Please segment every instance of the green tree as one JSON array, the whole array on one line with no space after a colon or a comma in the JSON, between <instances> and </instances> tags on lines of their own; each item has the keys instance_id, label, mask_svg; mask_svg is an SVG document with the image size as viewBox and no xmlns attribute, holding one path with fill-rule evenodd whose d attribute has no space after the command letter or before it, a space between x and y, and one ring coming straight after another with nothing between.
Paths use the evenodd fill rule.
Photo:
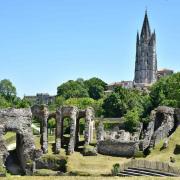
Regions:
<instances>
[{"instance_id":1,"label":"green tree","mask_svg":"<svg viewBox=\"0 0 180 180\"><path fill-rule=\"evenodd\" d=\"M69 81L65 83L64 83L57 88L57 95L60 96L64 97L66 99L71 98L75 98L88 97L88 92L84 85L81 82L77 81L69 80L71 81Z\"/></svg>"},{"instance_id":2,"label":"green tree","mask_svg":"<svg viewBox=\"0 0 180 180\"><path fill-rule=\"evenodd\" d=\"M125 129L130 132L134 132L139 124L140 122L140 118L139 113L137 108L133 108L133 109L127 112L124 117L125 119L125 121L124 126L125 124Z\"/></svg>"},{"instance_id":3,"label":"green tree","mask_svg":"<svg viewBox=\"0 0 180 180\"><path fill-rule=\"evenodd\" d=\"M4 97L0 95L0 108L7 108L11 106L11 105Z\"/></svg>"},{"instance_id":4,"label":"green tree","mask_svg":"<svg viewBox=\"0 0 180 180\"><path fill-rule=\"evenodd\" d=\"M50 134L52 134L52 129L56 127L56 120L54 118L50 118L52 119L49 119L48 123L48 127L50 130Z\"/></svg>"},{"instance_id":5,"label":"green tree","mask_svg":"<svg viewBox=\"0 0 180 180\"><path fill-rule=\"evenodd\" d=\"M152 104L154 108L160 105L165 105L175 107L180 107L180 72L179 72L170 76L164 77L162 78L154 84L151 88L150 96L151 98Z\"/></svg>"},{"instance_id":6,"label":"green tree","mask_svg":"<svg viewBox=\"0 0 180 180\"><path fill-rule=\"evenodd\" d=\"M131 110L135 107L136 107L139 114L141 116L145 115L144 111L149 110L149 109L151 106L150 101L148 97L148 95L144 95L140 92L136 90L127 89L120 87L119 87L115 89L114 93L113 93L106 98L105 99L102 106L104 110L104 115L107 117L121 117L126 114L129 110Z\"/></svg>"},{"instance_id":7,"label":"green tree","mask_svg":"<svg viewBox=\"0 0 180 180\"><path fill-rule=\"evenodd\" d=\"M84 83L87 89L88 89L89 97L94 99L96 100L102 98L104 96L104 92L106 89L107 84L105 82L98 78L94 77L95 78L92 78L88 80L87 79Z\"/></svg>"},{"instance_id":8,"label":"green tree","mask_svg":"<svg viewBox=\"0 0 180 180\"><path fill-rule=\"evenodd\" d=\"M16 96L16 89L15 87L10 80L6 79L2 80L0 82L0 94L9 101L13 101L13 100Z\"/></svg>"}]
</instances>

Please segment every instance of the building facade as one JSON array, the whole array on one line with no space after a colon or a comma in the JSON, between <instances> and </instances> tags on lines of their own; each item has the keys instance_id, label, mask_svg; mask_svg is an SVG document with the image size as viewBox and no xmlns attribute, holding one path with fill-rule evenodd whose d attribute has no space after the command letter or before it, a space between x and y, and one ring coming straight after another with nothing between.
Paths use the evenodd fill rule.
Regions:
<instances>
[{"instance_id":1,"label":"building facade","mask_svg":"<svg viewBox=\"0 0 180 180\"><path fill-rule=\"evenodd\" d=\"M47 93L37 93L36 96L24 96L24 99L28 100L32 105L37 104L44 104L48 105L54 102L55 100L55 96L51 96Z\"/></svg>"},{"instance_id":2,"label":"building facade","mask_svg":"<svg viewBox=\"0 0 180 180\"><path fill-rule=\"evenodd\" d=\"M152 34L150 27L147 13L146 11L143 24L140 36L139 37L139 33L137 33L136 52L135 71L134 83L135 85L142 84L151 84L157 81L157 64L156 45L156 37L155 30Z\"/></svg>"}]
</instances>

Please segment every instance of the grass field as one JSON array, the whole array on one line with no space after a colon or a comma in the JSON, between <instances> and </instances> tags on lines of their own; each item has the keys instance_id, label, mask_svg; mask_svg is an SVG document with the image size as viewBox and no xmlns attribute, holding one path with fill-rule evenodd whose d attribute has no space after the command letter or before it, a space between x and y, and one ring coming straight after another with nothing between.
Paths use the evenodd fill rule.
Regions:
<instances>
[{"instance_id":1,"label":"grass field","mask_svg":"<svg viewBox=\"0 0 180 180\"><path fill-rule=\"evenodd\" d=\"M180 146L180 126L175 132L170 138L168 148L164 149L162 149L163 143L163 141L160 142L152 151L150 155L146 157L147 160L156 161L169 162L171 166L175 166L180 167L180 152L177 154L173 153L175 152L176 144L179 144ZM170 158L170 157L174 157L175 159L175 163L170 163Z\"/></svg>"},{"instance_id":2,"label":"grass field","mask_svg":"<svg viewBox=\"0 0 180 180\"><path fill-rule=\"evenodd\" d=\"M73 172L84 175L97 176L110 174L111 172L112 166L117 163L123 163L128 161L131 160L127 158L115 157L107 156L98 154L98 156L83 156L80 152L76 152L70 156L67 156L67 171L69 172ZM180 128L178 128L175 133L171 136L169 141L169 145L167 149L161 150L163 143L163 141L158 144L152 151L150 155L145 158L139 158L142 159L146 159L152 161L158 161L169 162L171 166L175 166L180 167L180 154L174 154L174 152L176 145L179 141L180 133ZM49 154L52 154L52 145L54 138L53 136L49 136L48 140L52 143L50 143L48 148L49 150ZM39 136L35 136L35 139L36 147L40 148L39 140ZM175 163L170 163L170 159L170 157L174 157L176 161ZM64 149L61 149L61 154L62 156L66 156L65 151Z\"/></svg>"},{"instance_id":3,"label":"grass field","mask_svg":"<svg viewBox=\"0 0 180 180\"><path fill-rule=\"evenodd\" d=\"M127 178L121 177L86 177L74 176L76 177L70 176L64 176L66 177L61 176L57 177L58 176L54 177L31 177L27 176L23 177L18 177L10 176L12 177L3 178L1 179L17 180L15 179L20 180L28 180L26 179L31 180L58 180L56 179L63 180L145 180L143 179L148 180L179 180L180 178L176 178L164 177L166 178L160 177L162 178L156 177L125 177Z\"/></svg>"}]
</instances>

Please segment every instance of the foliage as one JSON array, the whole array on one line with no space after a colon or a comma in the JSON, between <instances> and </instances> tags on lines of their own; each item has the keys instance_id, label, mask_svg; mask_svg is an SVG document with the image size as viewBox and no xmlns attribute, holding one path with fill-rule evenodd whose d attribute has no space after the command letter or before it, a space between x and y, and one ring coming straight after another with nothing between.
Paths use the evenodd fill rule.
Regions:
<instances>
[{"instance_id":1,"label":"foliage","mask_svg":"<svg viewBox=\"0 0 180 180\"><path fill-rule=\"evenodd\" d=\"M154 107L156 107L160 105L165 105L175 107L180 107L180 72L179 72L169 76L167 76L162 78L153 85L151 89L150 95L153 106Z\"/></svg>"},{"instance_id":2,"label":"foliage","mask_svg":"<svg viewBox=\"0 0 180 180\"><path fill-rule=\"evenodd\" d=\"M50 118L52 119L49 119L48 123L48 127L50 130L50 135L52 132L52 128L55 128L56 126L56 120L54 118Z\"/></svg>"},{"instance_id":3,"label":"foliage","mask_svg":"<svg viewBox=\"0 0 180 180\"><path fill-rule=\"evenodd\" d=\"M147 101L148 97L148 95L146 95L142 96L139 91L135 90L127 89L120 87L119 87L115 89L115 92L110 95L105 99L103 104L102 106L104 110L104 116L109 117L121 117L126 114L129 110L132 110L135 106L137 109L141 116L142 115L144 111L144 109L149 109L150 105L149 101Z\"/></svg>"},{"instance_id":4,"label":"foliage","mask_svg":"<svg viewBox=\"0 0 180 180\"><path fill-rule=\"evenodd\" d=\"M125 120L125 129L130 132L134 132L140 121L140 118L139 113L137 109L138 108L135 108L131 110L127 112L128 113L124 116Z\"/></svg>"},{"instance_id":5,"label":"foliage","mask_svg":"<svg viewBox=\"0 0 180 180\"><path fill-rule=\"evenodd\" d=\"M106 84L107 85L105 82L98 78L94 77L95 78L92 78L88 80L87 79L84 83L87 89L88 89L89 97L93 99L97 100L103 97L104 96L104 92L106 88Z\"/></svg>"},{"instance_id":6,"label":"foliage","mask_svg":"<svg viewBox=\"0 0 180 180\"><path fill-rule=\"evenodd\" d=\"M1 94L0 96L0 108L6 108L11 106L11 105Z\"/></svg>"},{"instance_id":7,"label":"foliage","mask_svg":"<svg viewBox=\"0 0 180 180\"><path fill-rule=\"evenodd\" d=\"M71 105L76 106L80 109L85 109L89 107L90 107L94 108L95 112L95 114L97 117L101 116L103 110L102 109L102 105L103 101L102 99L98 100L95 100L91 98L69 98L71 99L67 99L64 103L64 105Z\"/></svg>"},{"instance_id":8,"label":"foliage","mask_svg":"<svg viewBox=\"0 0 180 180\"><path fill-rule=\"evenodd\" d=\"M60 96L64 97L66 99L73 98L77 98L88 97L88 92L84 85L85 84L80 83L82 82L70 80L68 82L64 83L57 88L57 95Z\"/></svg>"},{"instance_id":9,"label":"foliage","mask_svg":"<svg viewBox=\"0 0 180 180\"><path fill-rule=\"evenodd\" d=\"M113 176L117 176L118 174L119 172L120 174L120 164L117 163L113 165L113 169L111 171Z\"/></svg>"},{"instance_id":10,"label":"foliage","mask_svg":"<svg viewBox=\"0 0 180 180\"><path fill-rule=\"evenodd\" d=\"M6 79L2 80L0 82L0 93L6 100L11 101L15 98L13 97L16 97L16 89L15 87L10 80Z\"/></svg>"}]
</instances>

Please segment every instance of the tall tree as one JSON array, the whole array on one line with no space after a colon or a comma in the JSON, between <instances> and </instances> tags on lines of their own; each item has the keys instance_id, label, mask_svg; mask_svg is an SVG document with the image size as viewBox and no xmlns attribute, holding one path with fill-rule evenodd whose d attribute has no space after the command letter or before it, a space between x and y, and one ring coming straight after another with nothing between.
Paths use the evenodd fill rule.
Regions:
<instances>
[{"instance_id":1,"label":"tall tree","mask_svg":"<svg viewBox=\"0 0 180 180\"><path fill-rule=\"evenodd\" d=\"M12 101L16 96L16 89L15 87L10 80L6 79L2 80L0 82L0 94L4 97L9 101L11 100Z\"/></svg>"},{"instance_id":2,"label":"tall tree","mask_svg":"<svg viewBox=\"0 0 180 180\"><path fill-rule=\"evenodd\" d=\"M88 91L90 98L92 98L96 100L97 100L103 97L104 96L104 92L106 88L106 86L107 84L102 80L98 78L94 77L95 78L92 78L88 80L87 79L84 83L85 85L88 90Z\"/></svg>"},{"instance_id":3,"label":"tall tree","mask_svg":"<svg viewBox=\"0 0 180 180\"><path fill-rule=\"evenodd\" d=\"M57 95L60 96L64 97L66 99L71 98L75 98L88 97L88 92L84 85L83 86L82 82L80 82L71 80L69 81L65 83L64 83L57 88Z\"/></svg>"}]
</instances>

